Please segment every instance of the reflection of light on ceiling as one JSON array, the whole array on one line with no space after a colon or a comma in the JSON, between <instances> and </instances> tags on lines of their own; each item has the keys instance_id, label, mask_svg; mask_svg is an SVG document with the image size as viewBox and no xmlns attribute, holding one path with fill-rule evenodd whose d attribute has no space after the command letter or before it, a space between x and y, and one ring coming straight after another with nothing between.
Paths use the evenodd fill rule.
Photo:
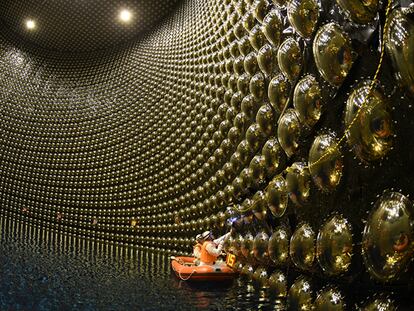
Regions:
<instances>
[{"instance_id":1,"label":"reflection of light on ceiling","mask_svg":"<svg viewBox=\"0 0 414 311\"><path fill-rule=\"evenodd\" d=\"M126 9L124 9L120 11L119 15L119 19L121 22L128 23L132 21L132 12Z\"/></svg>"},{"instance_id":2,"label":"reflection of light on ceiling","mask_svg":"<svg viewBox=\"0 0 414 311\"><path fill-rule=\"evenodd\" d=\"M26 20L25 24L27 29L29 30L33 30L36 29L36 22L34 20L30 19Z\"/></svg>"}]
</instances>

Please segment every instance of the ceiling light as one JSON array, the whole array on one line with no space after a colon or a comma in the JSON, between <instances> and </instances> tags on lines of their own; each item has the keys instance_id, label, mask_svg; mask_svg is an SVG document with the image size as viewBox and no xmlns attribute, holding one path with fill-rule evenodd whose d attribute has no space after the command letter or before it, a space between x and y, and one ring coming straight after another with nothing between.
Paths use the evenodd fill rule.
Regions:
<instances>
[{"instance_id":1,"label":"ceiling light","mask_svg":"<svg viewBox=\"0 0 414 311\"><path fill-rule=\"evenodd\" d=\"M34 20L30 19L27 19L25 25L26 23L26 28L29 30L34 30L36 27L36 22Z\"/></svg>"},{"instance_id":2,"label":"ceiling light","mask_svg":"<svg viewBox=\"0 0 414 311\"><path fill-rule=\"evenodd\" d=\"M121 9L119 16L120 21L126 23L130 22L132 19L132 15L131 11L130 11L126 9L122 10Z\"/></svg>"}]
</instances>

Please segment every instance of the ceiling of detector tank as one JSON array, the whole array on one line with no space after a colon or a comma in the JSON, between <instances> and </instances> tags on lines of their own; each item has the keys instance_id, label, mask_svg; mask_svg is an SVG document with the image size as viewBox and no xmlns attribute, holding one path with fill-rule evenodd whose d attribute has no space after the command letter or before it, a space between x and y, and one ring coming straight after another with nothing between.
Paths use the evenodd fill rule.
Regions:
<instances>
[{"instance_id":1,"label":"ceiling of detector tank","mask_svg":"<svg viewBox=\"0 0 414 311\"><path fill-rule=\"evenodd\" d=\"M51 50L81 52L105 49L135 38L166 16L174 9L180 0L90 0L86 1L82 0L57 0L53 1L41 0L5 0L0 2L0 20L3 24L3 30L11 31L14 38L19 38L26 42L28 41L38 46ZM131 15L127 16L128 22L122 21L119 16L123 10L127 10ZM27 21L35 21L35 28L30 30L27 25Z\"/></svg>"}]
</instances>

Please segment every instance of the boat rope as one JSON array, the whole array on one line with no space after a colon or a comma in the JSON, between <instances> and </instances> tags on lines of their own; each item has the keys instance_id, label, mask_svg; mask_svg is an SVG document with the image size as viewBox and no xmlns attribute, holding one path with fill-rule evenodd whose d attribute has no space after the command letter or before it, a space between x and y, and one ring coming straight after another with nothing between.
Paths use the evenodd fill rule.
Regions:
<instances>
[{"instance_id":1,"label":"boat rope","mask_svg":"<svg viewBox=\"0 0 414 311\"><path fill-rule=\"evenodd\" d=\"M178 271L178 275L181 280L186 281L191 278L193 274L194 274L196 270L194 269L188 276L187 278L182 277L181 272L181 271L182 270Z\"/></svg>"},{"instance_id":2,"label":"boat rope","mask_svg":"<svg viewBox=\"0 0 414 311\"><path fill-rule=\"evenodd\" d=\"M189 277L182 277L181 272L181 270L177 271L178 273L179 278L184 281L186 281L191 278L191 277L195 272L196 271L194 268L193 271L187 276ZM181 258L176 258L178 257L171 256L171 259L176 261L181 265L185 265L184 259L183 261Z\"/></svg>"}]
</instances>

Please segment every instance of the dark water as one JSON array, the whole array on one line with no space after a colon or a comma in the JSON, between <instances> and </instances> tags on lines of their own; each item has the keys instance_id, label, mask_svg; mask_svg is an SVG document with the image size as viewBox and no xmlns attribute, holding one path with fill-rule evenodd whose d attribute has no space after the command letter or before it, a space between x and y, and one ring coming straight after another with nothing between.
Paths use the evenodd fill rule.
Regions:
<instances>
[{"instance_id":1,"label":"dark water","mask_svg":"<svg viewBox=\"0 0 414 311\"><path fill-rule=\"evenodd\" d=\"M173 310L285 310L286 301L277 300L270 297L269 292L260 288L245 277L239 277L229 283L202 283L194 284L178 280L171 271L169 256L150 252L133 250L129 248L94 242L69 236L63 237L58 234L12 221L5 221L0 216L0 311L41 310ZM338 284L340 290L345 294L346 310L357 310L363 301L370 301L379 295L392 298L399 311L414 310L412 298L398 294L405 288L391 287L384 291L383 286L372 292ZM317 293L328 284L324 281L320 284L314 278L312 290ZM287 271L289 288L296 277L294 271Z\"/></svg>"},{"instance_id":2,"label":"dark water","mask_svg":"<svg viewBox=\"0 0 414 311\"><path fill-rule=\"evenodd\" d=\"M193 285L179 280L171 273L168 256L146 252L131 251L127 249L68 238L63 240L56 234L46 233L38 230L21 233L21 229L6 230L2 228L0 243L0 310L149 310L281 310L283 306L280 301L276 301L266 297L265 292L253 287L247 280L240 278L226 284L205 284Z\"/></svg>"}]
</instances>

